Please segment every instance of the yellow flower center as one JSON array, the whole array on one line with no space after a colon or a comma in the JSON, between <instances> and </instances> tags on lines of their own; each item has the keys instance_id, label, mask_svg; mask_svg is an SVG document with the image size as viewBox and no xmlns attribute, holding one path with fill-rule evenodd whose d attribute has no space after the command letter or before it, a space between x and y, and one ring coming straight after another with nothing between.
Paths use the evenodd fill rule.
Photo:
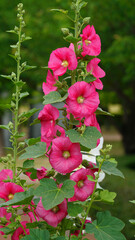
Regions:
<instances>
[{"instance_id":1,"label":"yellow flower center","mask_svg":"<svg viewBox=\"0 0 135 240\"><path fill-rule=\"evenodd\" d=\"M64 60L61 65L66 68L66 66L67 68L69 64L68 61Z\"/></svg>"},{"instance_id":2,"label":"yellow flower center","mask_svg":"<svg viewBox=\"0 0 135 240\"><path fill-rule=\"evenodd\" d=\"M84 97L80 96L77 98L77 102L80 104L84 102Z\"/></svg>"},{"instance_id":3,"label":"yellow flower center","mask_svg":"<svg viewBox=\"0 0 135 240\"><path fill-rule=\"evenodd\" d=\"M9 194L8 197L9 200L11 200L15 197L14 196L13 194Z\"/></svg>"},{"instance_id":4,"label":"yellow flower center","mask_svg":"<svg viewBox=\"0 0 135 240\"><path fill-rule=\"evenodd\" d=\"M80 189L81 188L84 186L83 180L79 180L81 181L78 181L77 185Z\"/></svg>"},{"instance_id":5,"label":"yellow flower center","mask_svg":"<svg viewBox=\"0 0 135 240\"><path fill-rule=\"evenodd\" d=\"M59 207L57 206L55 206L55 207L51 209L54 213L57 213L59 211Z\"/></svg>"},{"instance_id":6,"label":"yellow flower center","mask_svg":"<svg viewBox=\"0 0 135 240\"><path fill-rule=\"evenodd\" d=\"M87 46L92 42L90 40L86 39L85 42L85 43Z\"/></svg>"},{"instance_id":7,"label":"yellow flower center","mask_svg":"<svg viewBox=\"0 0 135 240\"><path fill-rule=\"evenodd\" d=\"M69 159L70 155L69 151L64 151L63 153L63 157L67 159L68 157Z\"/></svg>"}]
</instances>

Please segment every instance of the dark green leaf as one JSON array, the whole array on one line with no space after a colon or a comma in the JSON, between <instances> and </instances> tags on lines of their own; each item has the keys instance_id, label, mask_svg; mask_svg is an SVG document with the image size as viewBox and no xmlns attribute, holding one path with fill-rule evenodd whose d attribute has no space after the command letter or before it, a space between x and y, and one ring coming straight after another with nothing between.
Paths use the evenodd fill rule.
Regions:
<instances>
[{"instance_id":1,"label":"dark green leaf","mask_svg":"<svg viewBox=\"0 0 135 240\"><path fill-rule=\"evenodd\" d=\"M118 169L117 168L117 163L109 162L110 161L105 161L102 166L101 169L106 173L109 175L114 175L119 176L123 178L124 178L124 176L122 172Z\"/></svg>"},{"instance_id":2,"label":"dark green leaf","mask_svg":"<svg viewBox=\"0 0 135 240\"><path fill-rule=\"evenodd\" d=\"M114 217L111 216L110 212L106 211L107 212L98 212L97 215L97 220L93 221L90 225L90 223L86 224L86 233L94 233L95 238L98 240L126 240L126 239L122 233L120 232L124 227L124 223L120 220L118 218Z\"/></svg>"},{"instance_id":3,"label":"dark green leaf","mask_svg":"<svg viewBox=\"0 0 135 240\"><path fill-rule=\"evenodd\" d=\"M6 125L0 125L0 126L1 129L5 129L9 131L10 130L9 127L9 123Z\"/></svg>"},{"instance_id":4,"label":"dark green leaf","mask_svg":"<svg viewBox=\"0 0 135 240\"><path fill-rule=\"evenodd\" d=\"M40 142L41 138L42 137L37 137L39 138L33 138L27 139L25 140L26 144L30 146L38 142Z\"/></svg>"},{"instance_id":5,"label":"dark green leaf","mask_svg":"<svg viewBox=\"0 0 135 240\"><path fill-rule=\"evenodd\" d=\"M53 91L48 94L44 96L44 100L43 104L46 104L44 105L49 104L60 102L63 102L65 99L66 101L66 99L68 95L69 94L65 94L65 96L63 97L61 97L60 93L56 91Z\"/></svg>"},{"instance_id":6,"label":"dark green leaf","mask_svg":"<svg viewBox=\"0 0 135 240\"><path fill-rule=\"evenodd\" d=\"M24 93L20 93L20 99L28 96L30 94L27 92L22 92Z\"/></svg>"},{"instance_id":7,"label":"dark green leaf","mask_svg":"<svg viewBox=\"0 0 135 240\"><path fill-rule=\"evenodd\" d=\"M71 141L71 142L75 143L79 142L82 145L90 149L91 149L95 148L97 144L97 140L101 137L101 133L98 131L96 127L86 127L86 129L83 134L79 133L77 130L73 129L66 131L66 133L69 137Z\"/></svg>"},{"instance_id":8,"label":"dark green leaf","mask_svg":"<svg viewBox=\"0 0 135 240\"><path fill-rule=\"evenodd\" d=\"M19 157L20 160L30 158L37 158L44 155L46 152L46 143L44 142L38 142L34 145L30 146L26 148L25 149L26 152Z\"/></svg>"},{"instance_id":9,"label":"dark green leaf","mask_svg":"<svg viewBox=\"0 0 135 240\"><path fill-rule=\"evenodd\" d=\"M102 201L112 203L114 202L114 198L115 198L117 194L114 192L110 192L107 190L102 190L104 191L100 191L100 197Z\"/></svg>"},{"instance_id":10,"label":"dark green leaf","mask_svg":"<svg viewBox=\"0 0 135 240\"><path fill-rule=\"evenodd\" d=\"M64 14L68 14L68 10L60 9L51 9L51 11L53 11L60 12Z\"/></svg>"},{"instance_id":11,"label":"dark green leaf","mask_svg":"<svg viewBox=\"0 0 135 240\"><path fill-rule=\"evenodd\" d=\"M64 182L65 180L69 179L69 175L68 174L64 175L63 175L59 173L55 176L55 178L58 182L59 184Z\"/></svg>"},{"instance_id":12,"label":"dark green leaf","mask_svg":"<svg viewBox=\"0 0 135 240\"><path fill-rule=\"evenodd\" d=\"M48 210L59 204L64 201L65 198L69 198L73 197L74 193L74 188L75 182L70 180L65 180L61 188L58 188L56 182L52 179L43 179L40 181L40 185L35 191L35 195L38 196L42 197L42 203L45 209Z\"/></svg>"},{"instance_id":13,"label":"dark green leaf","mask_svg":"<svg viewBox=\"0 0 135 240\"><path fill-rule=\"evenodd\" d=\"M114 116L114 115L110 113L103 110L102 108L98 107L96 111L96 114L99 115L105 115Z\"/></svg>"},{"instance_id":14,"label":"dark green leaf","mask_svg":"<svg viewBox=\"0 0 135 240\"><path fill-rule=\"evenodd\" d=\"M88 82L92 82L96 80L96 78L91 75L89 75L85 77L85 82L90 83Z\"/></svg>"},{"instance_id":15,"label":"dark green leaf","mask_svg":"<svg viewBox=\"0 0 135 240\"><path fill-rule=\"evenodd\" d=\"M5 235L6 235L10 234L14 232L14 229L10 229L9 227L4 227L0 229L2 230L1 231L5 233Z\"/></svg>"},{"instance_id":16,"label":"dark green leaf","mask_svg":"<svg viewBox=\"0 0 135 240\"><path fill-rule=\"evenodd\" d=\"M34 120L30 125L31 126L37 124L41 123L40 122L40 120L38 118Z\"/></svg>"},{"instance_id":17,"label":"dark green leaf","mask_svg":"<svg viewBox=\"0 0 135 240\"><path fill-rule=\"evenodd\" d=\"M22 72L30 70L37 68L36 66L31 66L27 65L24 67L24 71L23 69Z\"/></svg>"},{"instance_id":18,"label":"dark green leaf","mask_svg":"<svg viewBox=\"0 0 135 240\"><path fill-rule=\"evenodd\" d=\"M80 38L76 38L71 35L67 35L69 36L64 37L64 41L65 40L71 43L76 43L80 41L82 39Z\"/></svg>"},{"instance_id":19,"label":"dark green leaf","mask_svg":"<svg viewBox=\"0 0 135 240\"><path fill-rule=\"evenodd\" d=\"M0 104L0 109L10 109L11 107L11 105L9 104Z\"/></svg>"},{"instance_id":20,"label":"dark green leaf","mask_svg":"<svg viewBox=\"0 0 135 240\"><path fill-rule=\"evenodd\" d=\"M34 160L27 160L23 162L23 168L30 168L34 167Z\"/></svg>"},{"instance_id":21,"label":"dark green leaf","mask_svg":"<svg viewBox=\"0 0 135 240\"><path fill-rule=\"evenodd\" d=\"M79 5L79 9L80 11L82 7L83 9L87 4L87 2L83 1L82 2L81 1Z\"/></svg>"},{"instance_id":22,"label":"dark green leaf","mask_svg":"<svg viewBox=\"0 0 135 240\"><path fill-rule=\"evenodd\" d=\"M10 57L16 61L17 59L18 58L14 55L10 54L8 54Z\"/></svg>"},{"instance_id":23,"label":"dark green leaf","mask_svg":"<svg viewBox=\"0 0 135 240\"><path fill-rule=\"evenodd\" d=\"M75 217L80 213L84 210L83 209L82 205L71 202L68 202L68 214L73 217Z\"/></svg>"},{"instance_id":24,"label":"dark green leaf","mask_svg":"<svg viewBox=\"0 0 135 240\"><path fill-rule=\"evenodd\" d=\"M16 193L15 194L13 199L1 204L0 203L0 207L9 206L20 205L29 204L34 196L34 189L30 188L30 189L24 192L20 192Z\"/></svg>"},{"instance_id":25,"label":"dark green leaf","mask_svg":"<svg viewBox=\"0 0 135 240\"><path fill-rule=\"evenodd\" d=\"M22 238L22 240L50 240L50 234L48 230L34 229L30 229L30 235L28 235Z\"/></svg>"}]
</instances>

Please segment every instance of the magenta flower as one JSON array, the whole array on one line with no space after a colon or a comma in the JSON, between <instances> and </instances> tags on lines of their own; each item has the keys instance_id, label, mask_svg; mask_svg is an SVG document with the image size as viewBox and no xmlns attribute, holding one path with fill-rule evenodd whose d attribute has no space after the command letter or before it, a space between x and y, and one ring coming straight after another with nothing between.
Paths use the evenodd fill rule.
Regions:
<instances>
[{"instance_id":1,"label":"magenta flower","mask_svg":"<svg viewBox=\"0 0 135 240\"><path fill-rule=\"evenodd\" d=\"M54 227L58 227L57 226L62 220L62 219L66 217L67 213L67 203L66 198L62 203L56 206L49 210L46 210L43 206L41 200L39 202L37 206L36 211L39 216L40 217L45 220L48 224Z\"/></svg>"},{"instance_id":2,"label":"magenta flower","mask_svg":"<svg viewBox=\"0 0 135 240\"><path fill-rule=\"evenodd\" d=\"M50 137L51 139L53 135L54 137L54 131L55 123L59 116L59 111L55 107L50 104L48 104L44 106L43 110L41 110L38 116L38 118L41 122L41 136L47 138L49 140Z\"/></svg>"},{"instance_id":3,"label":"magenta flower","mask_svg":"<svg viewBox=\"0 0 135 240\"><path fill-rule=\"evenodd\" d=\"M94 26L87 25L83 30L83 34L79 35L82 37L83 47L82 45L83 50L82 55L83 57L87 55L94 56L96 56L100 54L101 50L101 42L100 38L98 34L96 34L94 27Z\"/></svg>"},{"instance_id":4,"label":"magenta flower","mask_svg":"<svg viewBox=\"0 0 135 240\"><path fill-rule=\"evenodd\" d=\"M47 169L42 166L40 169L38 167L37 172L37 176L38 180L41 180L42 178L46 178L47 170Z\"/></svg>"},{"instance_id":5,"label":"magenta flower","mask_svg":"<svg viewBox=\"0 0 135 240\"><path fill-rule=\"evenodd\" d=\"M95 88L100 89L98 90L102 90L103 89L103 85L100 79L98 78L103 78L105 76L105 72L98 66L98 64L101 60L99 58L95 58L91 60L88 64L86 70L87 68L87 72L91 72L91 74L97 79L91 83L94 84Z\"/></svg>"},{"instance_id":6,"label":"magenta flower","mask_svg":"<svg viewBox=\"0 0 135 240\"><path fill-rule=\"evenodd\" d=\"M48 65L49 68L53 70L54 75L59 76L61 76L66 73L67 69L71 70L75 70L77 67L77 61L76 56L73 50L69 48L65 47L61 48L59 48L55 50L51 53Z\"/></svg>"},{"instance_id":7,"label":"magenta flower","mask_svg":"<svg viewBox=\"0 0 135 240\"><path fill-rule=\"evenodd\" d=\"M10 223L10 219L12 215L11 213L7 213L7 211L4 207L0 207L0 218L3 218L4 222L4 226L6 226ZM0 234L3 235L4 235L4 232L2 231L0 231ZM3 225L0 225L0 228L3 228Z\"/></svg>"},{"instance_id":8,"label":"magenta flower","mask_svg":"<svg viewBox=\"0 0 135 240\"><path fill-rule=\"evenodd\" d=\"M7 180L8 178L13 179L13 174L12 170L8 169L4 169L0 171L0 181Z\"/></svg>"},{"instance_id":9,"label":"magenta flower","mask_svg":"<svg viewBox=\"0 0 135 240\"><path fill-rule=\"evenodd\" d=\"M29 223L27 221L23 221L22 223L21 221L21 226L22 224L23 228L21 227L17 228L13 234L11 238L11 240L18 240L21 238L19 237L25 236L25 233L23 229L24 228L28 236L30 234L29 229L26 228L26 223Z\"/></svg>"},{"instance_id":10,"label":"magenta flower","mask_svg":"<svg viewBox=\"0 0 135 240\"><path fill-rule=\"evenodd\" d=\"M56 84L56 80L58 80L58 77L53 75L52 74L50 70L48 70L47 79L46 77L46 82L47 83L43 82L42 88L45 95L49 94L50 92L58 90L57 89L57 87L53 85Z\"/></svg>"},{"instance_id":11,"label":"magenta flower","mask_svg":"<svg viewBox=\"0 0 135 240\"><path fill-rule=\"evenodd\" d=\"M97 92L95 91L95 87L94 87L87 83L83 81L79 82L77 82L69 88L68 93L68 97L66 101L68 107L68 111L72 114L73 114L75 118L82 118L86 117L95 112L99 104L99 96Z\"/></svg>"},{"instance_id":12,"label":"magenta flower","mask_svg":"<svg viewBox=\"0 0 135 240\"><path fill-rule=\"evenodd\" d=\"M0 183L0 198L5 199L5 201L6 201L10 200L14 198L14 194L18 192L23 192L24 190L22 187L16 184L11 182L5 182L7 183L2 182L4 183Z\"/></svg>"},{"instance_id":13,"label":"magenta flower","mask_svg":"<svg viewBox=\"0 0 135 240\"><path fill-rule=\"evenodd\" d=\"M91 175L94 179L94 173L90 169L86 169L82 168L73 173L70 177L70 179L76 182L76 185L74 186L75 192L73 197L73 202L75 199L75 198L80 201L84 201L92 194L94 190L95 182L93 182L89 180L88 179L87 175ZM70 199L71 201L72 199L72 198Z\"/></svg>"},{"instance_id":14,"label":"magenta flower","mask_svg":"<svg viewBox=\"0 0 135 240\"><path fill-rule=\"evenodd\" d=\"M69 173L79 166L81 164L82 160L82 155L80 151L80 144L78 143L72 143L68 137L59 137L55 139L54 139L52 143L52 147L50 153L49 159L50 163L55 170L63 174Z\"/></svg>"}]
</instances>

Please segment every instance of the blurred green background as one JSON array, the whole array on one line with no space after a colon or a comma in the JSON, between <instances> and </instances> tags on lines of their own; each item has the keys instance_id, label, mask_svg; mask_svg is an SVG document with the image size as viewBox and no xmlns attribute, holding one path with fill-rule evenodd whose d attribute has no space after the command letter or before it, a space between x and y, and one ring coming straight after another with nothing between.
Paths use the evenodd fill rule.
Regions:
<instances>
[{"instance_id":1,"label":"blurred green background","mask_svg":"<svg viewBox=\"0 0 135 240\"><path fill-rule=\"evenodd\" d=\"M126 224L124 232L128 240L134 239L135 229L127 220L135 217L135 211L134 206L129 201L135 198L135 189L134 191L135 179L135 100L135 40L134 36L135 32L135 0L89 0L86 8L82 10L82 17L91 16L90 24L95 26L96 32L100 35L102 44L102 51L99 57L102 60L100 65L105 71L107 76L103 79L104 89L100 94L101 107L115 114L115 117L99 117L99 122L102 128L103 135L105 139L105 143L112 143L113 146L112 155L117 157L119 164L119 168L125 173L125 180L121 180L116 177L107 177L103 183L103 187L107 187L112 191L116 191L118 196L114 205L110 207L112 214L122 219ZM49 1L37 0L21 0L26 11L25 18L26 26L25 31L27 35L32 37L32 40L24 42L22 50L22 56L23 60L28 62L29 65L36 65L37 69L23 74L23 80L27 82L27 90L30 91L30 97L26 99L23 105L38 103L42 101L42 83L46 77L46 71L40 66L47 66L50 53L55 49L61 47L68 46L68 43L63 40L62 36L61 27L66 27L71 26L71 22L63 15L59 13L51 12L50 9L58 8L69 9L72 1L68 0L53 0ZM15 63L8 55L12 52L10 45L15 43L16 39L14 35L6 33L6 30L13 29L16 24L16 6L21 1L15 0L0 0L0 47L1 51L0 58L0 74L9 74L15 70ZM9 101L13 88L10 82L0 77L0 102L1 104ZM0 110L0 122L5 111L2 107Z\"/></svg>"}]
</instances>

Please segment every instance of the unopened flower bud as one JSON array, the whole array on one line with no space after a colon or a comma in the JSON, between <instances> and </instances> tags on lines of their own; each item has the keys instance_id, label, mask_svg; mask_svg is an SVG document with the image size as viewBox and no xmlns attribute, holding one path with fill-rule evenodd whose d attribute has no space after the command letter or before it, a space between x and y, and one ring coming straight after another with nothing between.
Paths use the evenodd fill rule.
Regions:
<instances>
[{"instance_id":1,"label":"unopened flower bud","mask_svg":"<svg viewBox=\"0 0 135 240\"><path fill-rule=\"evenodd\" d=\"M62 33L66 36L69 35L69 29L67 28L61 28Z\"/></svg>"},{"instance_id":2,"label":"unopened flower bud","mask_svg":"<svg viewBox=\"0 0 135 240\"><path fill-rule=\"evenodd\" d=\"M72 1L71 8L73 10L77 9L76 8L76 4L73 2Z\"/></svg>"},{"instance_id":3,"label":"unopened flower bud","mask_svg":"<svg viewBox=\"0 0 135 240\"><path fill-rule=\"evenodd\" d=\"M21 148L23 148L25 145L25 143L23 142L21 142L17 145Z\"/></svg>"},{"instance_id":4,"label":"unopened flower bud","mask_svg":"<svg viewBox=\"0 0 135 240\"><path fill-rule=\"evenodd\" d=\"M86 17L83 19L83 23L87 25L87 23L88 25L90 21L90 17Z\"/></svg>"}]
</instances>

